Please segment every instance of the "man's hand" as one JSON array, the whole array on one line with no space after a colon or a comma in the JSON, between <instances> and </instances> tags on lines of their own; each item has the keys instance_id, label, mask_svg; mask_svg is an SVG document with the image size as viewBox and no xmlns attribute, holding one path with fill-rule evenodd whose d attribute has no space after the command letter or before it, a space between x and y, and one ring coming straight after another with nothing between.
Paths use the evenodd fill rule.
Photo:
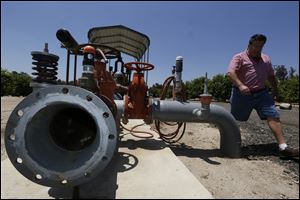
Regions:
<instances>
[{"instance_id":1,"label":"man's hand","mask_svg":"<svg viewBox=\"0 0 300 200\"><path fill-rule=\"evenodd\" d=\"M238 87L240 91L243 95L250 95L251 93L250 89L246 86L242 84L243 85L241 85Z\"/></svg>"},{"instance_id":2,"label":"man's hand","mask_svg":"<svg viewBox=\"0 0 300 200\"><path fill-rule=\"evenodd\" d=\"M250 89L241 82L238 77L234 71L231 71L227 73L227 75L231 81L232 81L234 85L238 87L240 92L243 94L241 95L249 95L251 94Z\"/></svg>"},{"instance_id":3,"label":"man's hand","mask_svg":"<svg viewBox=\"0 0 300 200\"><path fill-rule=\"evenodd\" d=\"M282 100L282 99L278 94L277 80L274 74L273 74L269 76L268 79L269 83L271 84L272 90L272 96L274 101L278 101L277 102Z\"/></svg>"},{"instance_id":4,"label":"man's hand","mask_svg":"<svg viewBox=\"0 0 300 200\"><path fill-rule=\"evenodd\" d=\"M277 90L276 90L272 92L272 96L274 101L279 102L283 99L279 96L279 95Z\"/></svg>"}]
</instances>

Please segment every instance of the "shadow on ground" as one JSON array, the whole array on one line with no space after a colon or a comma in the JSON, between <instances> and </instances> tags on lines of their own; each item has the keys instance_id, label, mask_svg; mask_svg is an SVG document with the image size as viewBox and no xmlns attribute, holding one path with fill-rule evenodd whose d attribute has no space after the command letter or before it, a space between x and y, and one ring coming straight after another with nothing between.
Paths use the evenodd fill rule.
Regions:
<instances>
[{"instance_id":1,"label":"shadow on ground","mask_svg":"<svg viewBox=\"0 0 300 200\"><path fill-rule=\"evenodd\" d=\"M135 140L130 139L120 143L120 145L118 146L127 148L131 150L135 149L140 148L148 150L159 150L163 149L168 146L164 143L158 140L153 139Z\"/></svg>"},{"instance_id":2,"label":"shadow on ground","mask_svg":"<svg viewBox=\"0 0 300 200\"><path fill-rule=\"evenodd\" d=\"M76 199L80 198L89 199L116 199L116 190L118 189L117 180L117 173L124 172L130 170L134 168L138 165L138 159L134 155L121 152L117 152L114 156L109 164L101 173L101 174L94 178L91 182L72 188L49 188L48 194L52 197L60 199Z\"/></svg>"},{"instance_id":3,"label":"shadow on ground","mask_svg":"<svg viewBox=\"0 0 300 200\"><path fill-rule=\"evenodd\" d=\"M48 192L51 197L62 199L80 198L97 199L116 199L116 192L118 188L117 179L118 173L124 172L132 169L136 167L139 163L138 158L131 154L126 153L122 152L117 152L114 156L111 161L106 168L102 171L100 175L94 178L91 182L72 188L50 188ZM127 148L132 150L134 149L141 148L149 150L159 150L165 148L167 145L161 141L153 139L137 140L129 139L125 141L119 141L117 145L121 148ZM121 149L118 150L121 151Z\"/></svg>"},{"instance_id":4,"label":"shadow on ground","mask_svg":"<svg viewBox=\"0 0 300 200\"><path fill-rule=\"evenodd\" d=\"M174 144L170 145L171 150L173 151L176 156L185 156L193 158L200 158L211 164L218 165L221 163L212 160L209 158L216 157L224 157L224 156L220 150L221 149L198 149L194 148L191 146L186 145L182 143L180 144Z\"/></svg>"},{"instance_id":5,"label":"shadow on ground","mask_svg":"<svg viewBox=\"0 0 300 200\"><path fill-rule=\"evenodd\" d=\"M174 144L170 145L170 147L177 157L178 156L184 156L194 158L200 158L204 160L210 164L219 165L220 163L212 160L209 158L218 157L226 157L221 151L220 149L204 149L194 148L191 146L186 145L183 143L179 144ZM269 156L277 157L279 158L278 144L276 143L269 143L267 144L262 144L252 145L242 146L241 149L241 157L239 158L245 158L249 160L258 160L264 157L271 157ZM280 158L282 160L291 160L297 162L299 162L299 158Z\"/></svg>"}]
</instances>

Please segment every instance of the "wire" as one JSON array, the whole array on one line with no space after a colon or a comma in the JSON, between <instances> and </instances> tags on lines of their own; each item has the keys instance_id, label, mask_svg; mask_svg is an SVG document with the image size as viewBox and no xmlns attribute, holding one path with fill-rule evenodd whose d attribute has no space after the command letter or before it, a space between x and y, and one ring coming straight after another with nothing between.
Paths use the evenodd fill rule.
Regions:
<instances>
[{"instance_id":1,"label":"wire","mask_svg":"<svg viewBox=\"0 0 300 200\"><path fill-rule=\"evenodd\" d=\"M144 123L134 126L130 129L126 128L125 126L120 123L119 123L122 128L128 131L129 131L130 134L138 138L151 138L155 136L150 132L144 131L133 130L136 128L145 124L146 123ZM143 133L147 135L149 136L138 135L134 133Z\"/></svg>"},{"instance_id":2,"label":"wire","mask_svg":"<svg viewBox=\"0 0 300 200\"><path fill-rule=\"evenodd\" d=\"M186 123L180 122L174 122L176 123L168 122L164 122L156 120L155 119L155 123L156 131L159 135L161 139L167 143L174 143L179 141L183 136L185 132L186 127ZM145 131L143 131L133 130L140 126L144 125L145 123L140 124L136 125L129 129L124 126L120 121L119 125L124 129L130 132L128 133L134 136L134 137L147 139L150 138L154 137L153 133ZM168 90L172 81L174 81L174 76L170 76L164 81L163 86L162 92L160 96L160 100L164 100L166 96ZM173 126L177 126L176 130L172 132L167 133L163 133L161 130L161 125ZM181 97L182 95L184 102L186 99L185 92L184 88L182 92L181 93ZM139 135L135 133L142 133L147 135ZM173 91L173 99L175 99L175 95Z\"/></svg>"},{"instance_id":3,"label":"wire","mask_svg":"<svg viewBox=\"0 0 300 200\"><path fill-rule=\"evenodd\" d=\"M161 139L167 143L174 143L179 141L183 136L185 132L186 127L186 123L178 122L174 123L158 121L159 120L155 120L155 125L156 129L159 134ZM170 76L164 81L163 86L162 92L160 96L160 100L164 100L166 96L168 90L172 81L174 81L175 77L174 76ZM161 124L163 124L169 126L176 126L177 124L177 127L175 131L167 133L163 133L161 130ZM181 97L182 95L184 102L186 99L185 90L183 89L181 92ZM175 99L174 89L173 87L173 99ZM182 128L182 131L179 130ZM173 86L174 87L174 83Z\"/></svg>"}]
</instances>

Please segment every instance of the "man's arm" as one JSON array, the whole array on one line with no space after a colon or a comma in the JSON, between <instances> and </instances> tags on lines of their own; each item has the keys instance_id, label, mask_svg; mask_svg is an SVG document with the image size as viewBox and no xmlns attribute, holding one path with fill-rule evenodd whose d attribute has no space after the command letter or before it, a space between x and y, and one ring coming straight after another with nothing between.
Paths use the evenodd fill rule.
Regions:
<instances>
[{"instance_id":1,"label":"man's arm","mask_svg":"<svg viewBox=\"0 0 300 200\"><path fill-rule=\"evenodd\" d=\"M270 75L269 74L268 81L270 84L271 84L273 96L274 100L279 100L278 92L277 81L277 80L274 74Z\"/></svg>"},{"instance_id":2,"label":"man's arm","mask_svg":"<svg viewBox=\"0 0 300 200\"><path fill-rule=\"evenodd\" d=\"M251 93L250 94L250 89L242 83L239 79L237 75L234 71L231 71L227 73L227 75L231 81L231 83L232 81L234 85L239 88L240 92L245 95L250 95Z\"/></svg>"}]
</instances>

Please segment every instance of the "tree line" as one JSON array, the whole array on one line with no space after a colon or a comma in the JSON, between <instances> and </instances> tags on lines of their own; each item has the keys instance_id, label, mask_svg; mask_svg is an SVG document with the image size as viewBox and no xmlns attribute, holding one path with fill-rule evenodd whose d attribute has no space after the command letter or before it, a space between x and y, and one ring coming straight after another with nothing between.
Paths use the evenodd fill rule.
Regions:
<instances>
[{"instance_id":1,"label":"tree line","mask_svg":"<svg viewBox=\"0 0 300 200\"><path fill-rule=\"evenodd\" d=\"M280 99L281 102L299 103L299 75L295 74L296 70L291 66L289 70L283 65L275 65L274 68L275 75L278 81L278 87ZM228 101L230 97L231 92L232 84L228 77L223 74L218 74L208 80L208 91L213 97L217 101ZM203 76L183 83L188 99L194 99L198 98L204 92L204 87L205 77ZM154 97L159 97L161 93L163 86L164 85L156 83L151 87L149 89L149 94ZM166 97L171 99L172 95L172 88L169 88ZM271 86L267 82L266 87L271 94Z\"/></svg>"},{"instance_id":2,"label":"tree line","mask_svg":"<svg viewBox=\"0 0 300 200\"><path fill-rule=\"evenodd\" d=\"M278 86L279 94L281 98L281 102L298 103L299 101L299 75L294 73L297 71L292 67L289 68L289 70L283 65L275 65L274 68L275 75L278 81ZM23 72L19 73L15 71L10 72L7 70L1 68L1 96L26 96L32 92L32 89L29 85L32 79L32 77L26 73ZM229 79L226 75L222 74L218 74L208 80L208 92L212 95L215 100L220 101L226 101L230 98L231 88L231 83ZM188 99L192 99L199 98L199 95L203 93L204 89L205 76L199 77L189 81L184 82L184 87L186 91ZM149 94L154 97L159 97L161 93L162 89L162 84L156 83L149 88ZM170 87L166 94L167 98L172 98L172 90ZM271 93L271 88L269 84L267 84L267 88ZM64 84L64 82L59 80L57 84Z\"/></svg>"},{"instance_id":3,"label":"tree line","mask_svg":"<svg viewBox=\"0 0 300 200\"><path fill-rule=\"evenodd\" d=\"M29 85L32 79L32 77L26 73L24 72L19 73L15 71L9 72L8 70L4 69L1 68L1 96L9 96L7 95L14 96L26 96L32 92L32 88Z\"/></svg>"}]
</instances>

